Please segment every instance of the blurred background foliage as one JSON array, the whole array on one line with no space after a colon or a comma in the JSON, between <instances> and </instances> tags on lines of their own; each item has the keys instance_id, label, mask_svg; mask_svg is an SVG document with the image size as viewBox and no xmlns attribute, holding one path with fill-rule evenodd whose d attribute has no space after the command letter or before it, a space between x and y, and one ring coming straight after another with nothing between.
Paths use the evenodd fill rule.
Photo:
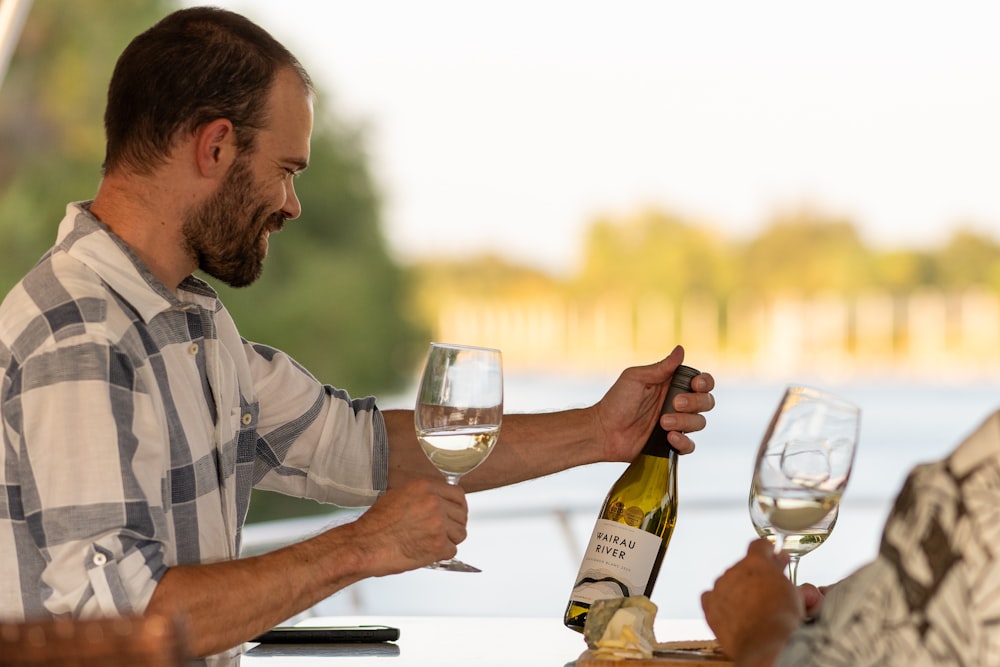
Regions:
<instances>
[{"instance_id":1,"label":"blurred background foliage","mask_svg":"<svg viewBox=\"0 0 1000 667\"><path fill-rule=\"evenodd\" d=\"M435 322L435 300L452 293L482 299L528 296L549 292L585 298L607 292L639 297L655 293L673 299L696 291L723 300L744 291L764 296L790 291L807 294L829 291L850 295L875 287L901 293L928 285L957 289L974 286L1000 291L1000 244L993 238L961 224L939 248L874 248L865 241L858 220L805 206L776 212L752 238L730 238L707 222L656 209L598 217L587 226L578 270L569 276L553 276L509 258L487 255L431 258L406 266L393 257L383 235L379 188L370 171L363 125L339 118L328 91L320 91L310 169L295 183L305 213L272 241L263 278L246 290L216 285L246 337L285 349L321 379L358 395L399 393L414 376ZM0 94L0 294L4 294L50 245L67 202L91 198L98 182L103 154L102 116L107 83L117 57L130 39L177 6L164 0L35 0ZM251 504L251 521L321 511L316 505L258 493Z\"/></svg>"}]
</instances>

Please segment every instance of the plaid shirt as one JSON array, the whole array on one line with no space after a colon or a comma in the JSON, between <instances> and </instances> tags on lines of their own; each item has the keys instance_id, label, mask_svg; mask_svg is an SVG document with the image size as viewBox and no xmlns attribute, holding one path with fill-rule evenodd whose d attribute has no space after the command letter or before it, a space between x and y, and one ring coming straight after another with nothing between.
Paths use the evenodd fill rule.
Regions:
<instances>
[{"instance_id":1,"label":"plaid shirt","mask_svg":"<svg viewBox=\"0 0 1000 667\"><path fill-rule=\"evenodd\" d=\"M386 487L388 450L384 421L371 398L352 400L342 391L322 385L281 351L244 341L210 286L190 276L174 294L157 281L137 257L88 212L87 204L71 204L59 228L57 244L8 295L0 307L0 415L3 429L0 453L0 617L14 618L69 614L82 617L142 612L165 569L176 564L205 563L238 557L242 525L253 486L345 506L369 506Z\"/></svg>"}]
</instances>

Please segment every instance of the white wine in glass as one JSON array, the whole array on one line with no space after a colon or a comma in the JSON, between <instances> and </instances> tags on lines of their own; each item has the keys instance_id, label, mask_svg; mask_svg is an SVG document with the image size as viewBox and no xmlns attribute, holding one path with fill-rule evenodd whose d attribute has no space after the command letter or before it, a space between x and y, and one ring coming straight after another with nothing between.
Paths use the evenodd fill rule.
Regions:
<instances>
[{"instance_id":1,"label":"white wine in glass","mask_svg":"<svg viewBox=\"0 0 1000 667\"><path fill-rule=\"evenodd\" d=\"M793 583L797 585L797 573L799 561L802 556L813 551L825 542L836 524L839 513L839 504L836 504L830 512L817 522L806 528L799 531L785 533L782 549L789 557L789 577ZM769 540L774 544L777 540L777 533L757 503L754 491L751 490L748 504L751 521L758 535Z\"/></svg>"},{"instance_id":2,"label":"white wine in glass","mask_svg":"<svg viewBox=\"0 0 1000 667\"><path fill-rule=\"evenodd\" d=\"M749 501L751 519L760 534L762 530L770 531L777 552L788 551L794 563L790 574L795 582L798 557L824 542L837 518L840 500L846 488L854 462L860 425L860 409L848 401L822 390L806 387L788 387L771 421L758 451Z\"/></svg>"},{"instance_id":3,"label":"white wine in glass","mask_svg":"<svg viewBox=\"0 0 1000 667\"><path fill-rule=\"evenodd\" d=\"M443 474L449 484L456 485L461 477L481 464L489 455L498 438L503 414L503 386L501 354L499 350L478 347L432 343L427 358L418 389L414 415L416 435L425 454L433 465ZM481 570L454 559L433 563L426 567L453 571L476 572Z\"/></svg>"}]
</instances>

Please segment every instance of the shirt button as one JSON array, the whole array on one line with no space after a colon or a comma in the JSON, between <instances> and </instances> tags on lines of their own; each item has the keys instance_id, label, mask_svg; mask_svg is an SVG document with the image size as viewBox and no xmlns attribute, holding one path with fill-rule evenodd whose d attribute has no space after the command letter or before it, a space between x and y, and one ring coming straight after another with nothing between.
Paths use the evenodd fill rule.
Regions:
<instances>
[{"instance_id":1,"label":"shirt button","mask_svg":"<svg viewBox=\"0 0 1000 667\"><path fill-rule=\"evenodd\" d=\"M199 350L199 346L197 343L193 343L189 346L188 350L189 354L193 356L197 355Z\"/></svg>"},{"instance_id":2,"label":"shirt button","mask_svg":"<svg viewBox=\"0 0 1000 667\"><path fill-rule=\"evenodd\" d=\"M252 421L252 415L248 413L247 413L242 416L241 420L244 425L249 426Z\"/></svg>"},{"instance_id":3,"label":"shirt button","mask_svg":"<svg viewBox=\"0 0 1000 667\"><path fill-rule=\"evenodd\" d=\"M93 558L93 563L98 566L103 566L107 561L107 557L102 553L96 553Z\"/></svg>"}]
</instances>

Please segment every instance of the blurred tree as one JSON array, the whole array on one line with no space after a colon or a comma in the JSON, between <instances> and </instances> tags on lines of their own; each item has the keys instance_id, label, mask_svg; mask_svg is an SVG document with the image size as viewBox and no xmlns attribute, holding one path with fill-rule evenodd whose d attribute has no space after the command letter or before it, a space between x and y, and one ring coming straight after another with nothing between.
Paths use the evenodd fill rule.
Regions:
<instances>
[{"instance_id":1,"label":"blurred tree","mask_svg":"<svg viewBox=\"0 0 1000 667\"><path fill-rule=\"evenodd\" d=\"M535 296L545 292L551 292L559 287L557 281L542 271L514 263L507 259L491 254L486 254L458 259L439 257L416 264L413 269L419 288L420 299L419 306L425 322L433 318L436 302L444 295L462 295L483 298L517 298L523 296Z\"/></svg>"},{"instance_id":2,"label":"blurred tree","mask_svg":"<svg viewBox=\"0 0 1000 667\"><path fill-rule=\"evenodd\" d=\"M859 236L852 222L807 209L797 211L779 214L761 234L749 242L742 253L741 271L743 286L762 295L784 291L812 294L826 290L850 295L874 283L874 258Z\"/></svg>"},{"instance_id":3,"label":"blurred tree","mask_svg":"<svg viewBox=\"0 0 1000 667\"><path fill-rule=\"evenodd\" d=\"M874 286L885 288L898 295L911 291L914 287L932 285L935 279L934 257L930 252L908 249L898 249L877 253L875 260L875 269Z\"/></svg>"},{"instance_id":4,"label":"blurred tree","mask_svg":"<svg viewBox=\"0 0 1000 667\"><path fill-rule=\"evenodd\" d=\"M107 85L117 56L132 37L156 21L174 6L161 0L34 0L0 94L0 233L0 294L4 294L51 244L67 202L91 197L96 189L104 153L102 122Z\"/></svg>"},{"instance_id":5,"label":"blurred tree","mask_svg":"<svg viewBox=\"0 0 1000 667\"><path fill-rule=\"evenodd\" d=\"M668 296L676 302L681 296L695 292L723 296L731 291L735 278L730 246L709 227L686 221L678 216L654 210L647 210L624 220L598 219L586 231L582 268L574 286L577 291L588 294L607 292L636 296L651 294Z\"/></svg>"},{"instance_id":6,"label":"blurred tree","mask_svg":"<svg viewBox=\"0 0 1000 667\"><path fill-rule=\"evenodd\" d=\"M955 231L944 247L935 253L934 270L936 283L945 289L958 289L976 286L988 286L1000 291L1000 245L995 239L968 228L961 228Z\"/></svg>"},{"instance_id":7,"label":"blurred tree","mask_svg":"<svg viewBox=\"0 0 1000 667\"><path fill-rule=\"evenodd\" d=\"M409 276L392 260L381 232L378 192L368 170L363 133L336 118L320 92L310 167L295 184L305 213L272 240L263 278L247 290L235 290L216 285L245 336L286 350L321 379L362 396L399 389L412 373L420 345L415 342L426 337L410 311ZM51 244L67 202L91 198L99 181L104 149L102 121L107 85L117 57L131 39L177 6L174 2L151 0L35 0L0 96L0 251L0 295L6 292ZM251 506L251 521L327 510L312 502L256 493Z\"/></svg>"}]
</instances>

